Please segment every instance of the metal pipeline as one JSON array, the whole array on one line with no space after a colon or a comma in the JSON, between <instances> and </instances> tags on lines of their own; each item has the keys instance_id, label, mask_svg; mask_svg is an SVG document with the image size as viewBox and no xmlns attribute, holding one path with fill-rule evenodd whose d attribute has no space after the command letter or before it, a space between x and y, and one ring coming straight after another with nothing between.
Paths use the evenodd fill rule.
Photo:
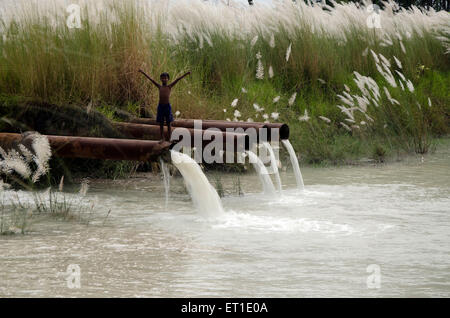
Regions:
<instances>
[{"instance_id":1,"label":"metal pipeline","mask_svg":"<svg viewBox=\"0 0 450 318\"><path fill-rule=\"evenodd\" d=\"M233 149L238 149L241 147L245 148L241 150L249 150L253 143L257 142L256 138L251 138L247 134L227 132L221 130L219 131L195 129L181 126L171 127L171 142L176 143L182 142L184 133L189 136L190 140L188 144L194 147L195 143L195 137L201 138L202 148L217 138L222 138L222 144L225 145L231 142L233 143ZM155 125L146 124L128 123L117 122L112 125L122 133L130 136L134 138L145 139L160 139L160 127ZM167 137L167 128L165 125L164 129L164 133ZM184 128L184 131L176 130L179 128Z\"/></svg>"},{"instance_id":2,"label":"metal pipeline","mask_svg":"<svg viewBox=\"0 0 450 318\"><path fill-rule=\"evenodd\" d=\"M220 120L197 120L201 121L202 125L201 129L216 128L222 131L226 131L227 128L233 128L231 129L241 128L245 129L250 128L254 128L259 136L261 128L265 128L267 133L267 141L273 140L272 139L271 129L278 129L279 134L279 138L283 140L288 139L290 134L288 125L283 123L272 123L250 122L231 122ZM173 127L177 127L194 128L194 119L180 119L172 122L171 124ZM150 125L160 125L155 119L141 118L136 118L131 120L131 123L136 123Z\"/></svg>"},{"instance_id":3,"label":"metal pipeline","mask_svg":"<svg viewBox=\"0 0 450 318\"><path fill-rule=\"evenodd\" d=\"M168 142L162 142L146 140L122 139L85 137L44 135L48 138L53 153L60 157L76 158L99 159L124 160L143 161L155 160L159 156L169 150L173 145ZM20 134L8 133L0 133L0 146L5 149L15 148L20 143L31 149L31 145L33 140L31 135L24 136Z\"/></svg>"}]
</instances>

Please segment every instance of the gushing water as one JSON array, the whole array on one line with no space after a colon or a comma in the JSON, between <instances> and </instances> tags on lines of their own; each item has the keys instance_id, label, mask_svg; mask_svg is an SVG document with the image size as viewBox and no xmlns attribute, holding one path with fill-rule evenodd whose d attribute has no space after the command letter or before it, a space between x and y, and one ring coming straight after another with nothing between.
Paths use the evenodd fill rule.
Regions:
<instances>
[{"instance_id":1,"label":"gushing water","mask_svg":"<svg viewBox=\"0 0 450 318\"><path fill-rule=\"evenodd\" d=\"M182 153L171 150L171 155L172 163L175 165L182 175L195 206L201 214L210 216L219 215L223 212L222 204L220 198L215 189L209 182L199 165L190 157Z\"/></svg>"},{"instance_id":2,"label":"gushing water","mask_svg":"<svg viewBox=\"0 0 450 318\"><path fill-rule=\"evenodd\" d=\"M168 167L162 159L160 159L161 169L163 174L165 193L165 204L166 210L168 206L170 187L170 173Z\"/></svg>"},{"instance_id":3,"label":"gushing water","mask_svg":"<svg viewBox=\"0 0 450 318\"><path fill-rule=\"evenodd\" d=\"M296 179L297 187L300 189L304 189L304 183L303 179L299 165L297 157L293 148L289 140L285 139L287 140L282 140L282 142L284 146L287 150L290 156L291 163L293 167L294 173Z\"/></svg>"},{"instance_id":4,"label":"gushing water","mask_svg":"<svg viewBox=\"0 0 450 318\"><path fill-rule=\"evenodd\" d=\"M253 152L251 151L246 151L249 157L250 162L252 163L259 177L262 184L264 193L268 194L272 194L275 193L275 188L268 172L265 166L258 156Z\"/></svg>"},{"instance_id":5,"label":"gushing water","mask_svg":"<svg viewBox=\"0 0 450 318\"><path fill-rule=\"evenodd\" d=\"M282 186L280 176L278 170L277 163L275 155L271 146L268 142L263 142L263 146L268 150L271 162L271 167L275 176L277 182L278 188L278 190L281 194L282 188Z\"/></svg>"}]
</instances>

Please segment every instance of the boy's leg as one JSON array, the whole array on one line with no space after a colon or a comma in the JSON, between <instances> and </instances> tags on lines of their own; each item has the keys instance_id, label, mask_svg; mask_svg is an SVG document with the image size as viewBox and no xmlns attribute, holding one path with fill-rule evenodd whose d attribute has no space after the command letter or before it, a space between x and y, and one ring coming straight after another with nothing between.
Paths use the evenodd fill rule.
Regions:
<instances>
[{"instance_id":1,"label":"boy's leg","mask_svg":"<svg viewBox=\"0 0 450 318\"><path fill-rule=\"evenodd\" d=\"M171 122L169 121L167 121L168 133L168 141L172 140L171 139Z\"/></svg>"},{"instance_id":2,"label":"boy's leg","mask_svg":"<svg viewBox=\"0 0 450 318\"><path fill-rule=\"evenodd\" d=\"M163 111L160 104L158 104L157 111L157 121L160 125L160 141L161 143L164 139L164 134L163 136L164 130L163 131L164 125L164 116Z\"/></svg>"},{"instance_id":3,"label":"boy's leg","mask_svg":"<svg viewBox=\"0 0 450 318\"><path fill-rule=\"evenodd\" d=\"M168 113L167 122L168 130L169 142L171 139L171 123L174 119L173 120L172 109L171 105L169 102Z\"/></svg>"},{"instance_id":4,"label":"boy's leg","mask_svg":"<svg viewBox=\"0 0 450 318\"><path fill-rule=\"evenodd\" d=\"M163 121L161 122L160 123L160 142L164 141L164 121Z\"/></svg>"}]
</instances>

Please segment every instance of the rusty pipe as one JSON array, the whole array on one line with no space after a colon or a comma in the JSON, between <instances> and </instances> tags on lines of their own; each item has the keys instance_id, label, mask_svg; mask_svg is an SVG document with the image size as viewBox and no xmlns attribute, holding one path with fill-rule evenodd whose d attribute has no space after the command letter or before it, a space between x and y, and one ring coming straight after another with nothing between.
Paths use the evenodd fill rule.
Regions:
<instances>
[{"instance_id":1,"label":"rusty pipe","mask_svg":"<svg viewBox=\"0 0 450 318\"><path fill-rule=\"evenodd\" d=\"M168 142L159 143L158 141L125 139L100 138L88 137L66 136L45 135L48 139L53 153L60 157L75 158L98 159L124 160L141 161L148 161L154 159L168 150L173 145ZM5 133L0 133L0 146L6 149L14 147L21 143L30 148L33 140L31 135L23 136L21 134Z\"/></svg>"},{"instance_id":2,"label":"rusty pipe","mask_svg":"<svg viewBox=\"0 0 450 318\"><path fill-rule=\"evenodd\" d=\"M254 141L246 134L221 131L206 130L196 129L179 126L175 127L171 127L171 142L177 143L182 141L181 136L177 136L177 129L182 128L186 129L185 132L189 134L190 138L189 145L194 146L195 142L195 136L197 135L202 140L202 148L217 138L221 138L223 146L233 141L233 149L239 149L238 147L243 146L244 150L249 150L254 142L256 142L256 137ZM160 139L160 127L155 125L146 124L128 123L116 122L112 125L122 133L138 139ZM164 125L164 133L167 137L167 127Z\"/></svg>"},{"instance_id":3,"label":"rusty pipe","mask_svg":"<svg viewBox=\"0 0 450 318\"><path fill-rule=\"evenodd\" d=\"M199 120L202 124L201 129L216 128L222 131L226 131L227 128L232 129L241 128L245 130L249 128L254 128L259 136L261 131L261 128L266 130L267 135L267 139L269 142L272 138L271 129L279 129L279 139L288 139L290 134L288 125L283 123L273 123L251 122L232 122L220 120ZM171 124L173 127L177 127L194 128L194 119L179 119L172 122ZM136 118L131 120L132 123L135 123L151 125L160 125L155 119L143 118Z\"/></svg>"},{"instance_id":4,"label":"rusty pipe","mask_svg":"<svg viewBox=\"0 0 450 318\"><path fill-rule=\"evenodd\" d=\"M267 128L268 132L269 139L271 139L271 130L274 129L278 129L279 137L279 139L284 140L289 139L290 133L289 127L287 124L283 123L264 123L264 127Z\"/></svg>"}]
</instances>

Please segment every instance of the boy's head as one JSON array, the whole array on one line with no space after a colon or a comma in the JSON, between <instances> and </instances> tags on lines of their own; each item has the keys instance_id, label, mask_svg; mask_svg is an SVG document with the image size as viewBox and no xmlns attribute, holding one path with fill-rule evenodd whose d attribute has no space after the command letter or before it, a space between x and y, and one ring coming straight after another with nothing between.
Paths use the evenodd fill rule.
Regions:
<instances>
[{"instance_id":1,"label":"boy's head","mask_svg":"<svg viewBox=\"0 0 450 318\"><path fill-rule=\"evenodd\" d=\"M168 81L170 77L168 73L165 72L161 73L160 78L160 79L163 84L167 84Z\"/></svg>"}]
</instances>

